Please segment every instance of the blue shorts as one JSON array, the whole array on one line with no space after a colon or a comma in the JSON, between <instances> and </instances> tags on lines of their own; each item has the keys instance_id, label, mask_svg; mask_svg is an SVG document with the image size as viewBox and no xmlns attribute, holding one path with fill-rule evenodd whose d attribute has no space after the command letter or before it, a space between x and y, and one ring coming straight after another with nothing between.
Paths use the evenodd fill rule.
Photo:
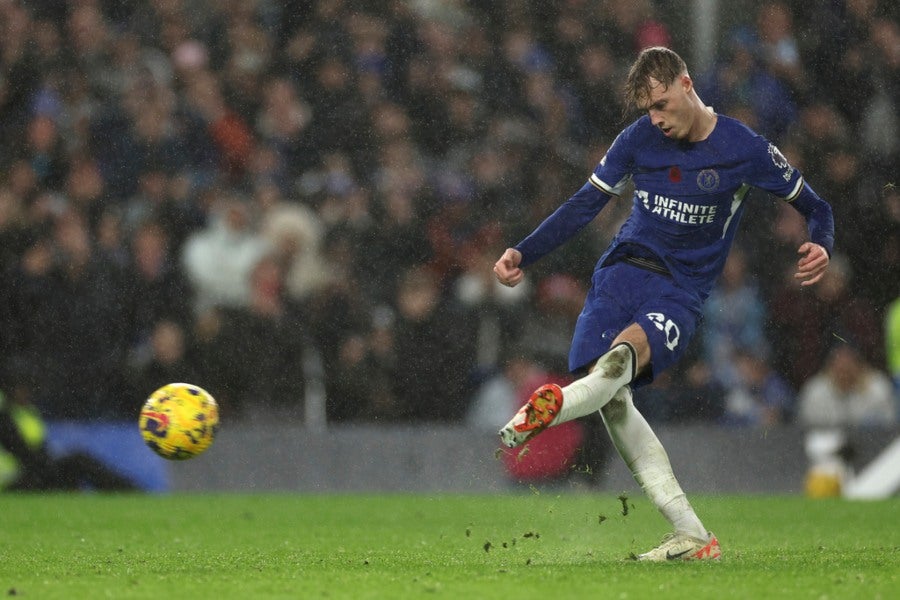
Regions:
<instances>
[{"instance_id":1,"label":"blue shorts","mask_svg":"<svg viewBox=\"0 0 900 600\"><path fill-rule=\"evenodd\" d=\"M628 263L618 262L595 270L585 304L576 324L569 356L569 368L574 374L583 373L598 358L609 350L612 342L620 332L633 323L639 324L647 335L651 351L651 366L632 383L636 387L651 383L654 377L678 361L684 354L702 318L702 302L698 296L676 285L671 277L634 266Z\"/></svg>"}]
</instances>

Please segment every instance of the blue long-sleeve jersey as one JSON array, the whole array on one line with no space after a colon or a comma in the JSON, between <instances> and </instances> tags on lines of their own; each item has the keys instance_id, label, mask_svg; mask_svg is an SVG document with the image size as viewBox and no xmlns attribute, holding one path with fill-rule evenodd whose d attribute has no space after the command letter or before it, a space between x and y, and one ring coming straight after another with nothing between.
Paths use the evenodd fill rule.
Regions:
<instances>
[{"instance_id":1,"label":"blue long-sleeve jersey","mask_svg":"<svg viewBox=\"0 0 900 600\"><path fill-rule=\"evenodd\" d=\"M790 203L806 218L811 241L820 244L831 254L834 240L834 225L831 207L814 192L774 145L735 119L718 114L717 123L707 139L693 143L669 139L644 115L620 133L585 185L562 205L516 247L523 255L522 267L532 263L570 238L600 212L612 196L620 196L630 180L634 183L633 207L630 215L597 264L599 268L628 247L630 252L647 253L661 260L679 285L695 292L704 301L721 272L744 210L747 193L753 187L764 190Z\"/></svg>"}]
</instances>

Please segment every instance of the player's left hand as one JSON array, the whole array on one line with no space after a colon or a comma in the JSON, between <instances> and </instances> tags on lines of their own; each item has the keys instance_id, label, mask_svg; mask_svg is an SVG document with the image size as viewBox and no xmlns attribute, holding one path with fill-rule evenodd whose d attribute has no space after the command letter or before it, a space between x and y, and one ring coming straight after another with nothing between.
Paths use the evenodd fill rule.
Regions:
<instances>
[{"instance_id":1,"label":"player's left hand","mask_svg":"<svg viewBox=\"0 0 900 600\"><path fill-rule=\"evenodd\" d=\"M798 253L802 255L798 262L798 271L794 274L795 279L801 280L801 285L806 286L811 285L819 281L823 276L826 270L830 260L828 253L821 245L810 242L806 242L799 247Z\"/></svg>"}]
</instances>

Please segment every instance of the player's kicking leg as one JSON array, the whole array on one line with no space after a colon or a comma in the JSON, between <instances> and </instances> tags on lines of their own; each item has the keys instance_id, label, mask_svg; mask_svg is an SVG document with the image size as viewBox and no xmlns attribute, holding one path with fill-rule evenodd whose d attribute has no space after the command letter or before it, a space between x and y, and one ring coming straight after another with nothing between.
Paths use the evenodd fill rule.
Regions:
<instances>
[{"instance_id":1,"label":"player's kicking leg","mask_svg":"<svg viewBox=\"0 0 900 600\"><path fill-rule=\"evenodd\" d=\"M531 396L528 401L499 432L503 444L511 448L521 445L554 423L562 408L563 393L559 385L553 384L545 384L537 389Z\"/></svg>"},{"instance_id":2,"label":"player's kicking leg","mask_svg":"<svg viewBox=\"0 0 900 600\"><path fill-rule=\"evenodd\" d=\"M521 445L548 427L566 422L596 412L606 405L616 392L634 378L636 367L636 353L630 343L619 343L598 359L590 374L563 388L555 384L548 384L540 387L532 395L529 400L499 432L503 444L511 448Z\"/></svg>"}]
</instances>

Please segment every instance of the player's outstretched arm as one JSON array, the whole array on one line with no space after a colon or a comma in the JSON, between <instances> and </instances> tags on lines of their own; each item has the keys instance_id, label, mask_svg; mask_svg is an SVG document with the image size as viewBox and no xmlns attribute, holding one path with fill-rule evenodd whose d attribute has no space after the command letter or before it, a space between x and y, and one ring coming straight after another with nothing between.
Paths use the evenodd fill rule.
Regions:
<instances>
[{"instance_id":1,"label":"player's outstretched arm","mask_svg":"<svg viewBox=\"0 0 900 600\"><path fill-rule=\"evenodd\" d=\"M588 181L582 188L561 205L524 239L513 247L517 255L504 256L515 261L506 265L508 269L526 267L568 241L595 217L612 197Z\"/></svg>"},{"instance_id":2,"label":"player's outstretched arm","mask_svg":"<svg viewBox=\"0 0 900 600\"><path fill-rule=\"evenodd\" d=\"M514 248L508 248L501 257L495 264L493 270L500 282L506 286L513 287L522 281L524 277L524 272L519 266L522 259L522 253Z\"/></svg>"},{"instance_id":3,"label":"player's outstretched arm","mask_svg":"<svg viewBox=\"0 0 900 600\"><path fill-rule=\"evenodd\" d=\"M806 242L800 246L798 253L802 256L798 261L798 269L794 276L797 279L801 281L801 285L806 286L811 285L819 281L823 276L830 261L828 253L824 247L818 244L811 242Z\"/></svg>"}]
</instances>

